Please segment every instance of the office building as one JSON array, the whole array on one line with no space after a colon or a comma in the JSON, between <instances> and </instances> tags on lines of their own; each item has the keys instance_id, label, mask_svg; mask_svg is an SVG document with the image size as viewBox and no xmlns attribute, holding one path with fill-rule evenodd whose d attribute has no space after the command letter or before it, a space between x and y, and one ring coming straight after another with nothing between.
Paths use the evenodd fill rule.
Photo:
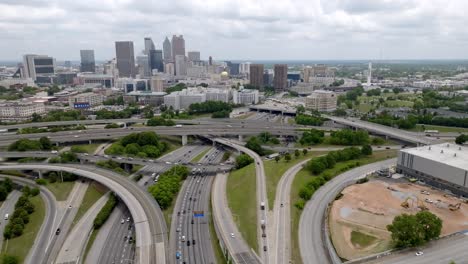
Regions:
<instances>
[{"instance_id":1,"label":"office building","mask_svg":"<svg viewBox=\"0 0 468 264\"><path fill-rule=\"evenodd\" d=\"M133 42L129 41L115 41L116 53L116 58L117 68L119 73L119 77L135 77L135 60Z\"/></svg>"},{"instance_id":2,"label":"office building","mask_svg":"<svg viewBox=\"0 0 468 264\"><path fill-rule=\"evenodd\" d=\"M321 112L331 112L336 110L337 106L337 96L334 92L330 91L320 90L315 90L310 95L305 98L305 104L307 109L310 109L315 110Z\"/></svg>"},{"instance_id":3,"label":"office building","mask_svg":"<svg viewBox=\"0 0 468 264\"><path fill-rule=\"evenodd\" d=\"M150 50L149 53L149 67L151 72L153 72L153 70L157 70L159 72L164 72L163 53L163 51L161 50Z\"/></svg>"},{"instance_id":4,"label":"office building","mask_svg":"<svg viewBox=\"0 0 468 264\"><path fill-rule=\"evenodd\" d=\"M203 66L193 65L188 65L187 68L187 77L196 78L204 78L208 76L207 71L207 67Z\"/></svg>"},{"instance_id":5,"label":"office building","mask_svg":"<svg viewBox=\"0 0 468 264\"><path fill-rule=\"evenodd\" d=\"M174 63L166 63L165 66L164 72L169 75L174 76L175 74L175 67Z\"/></svg>"},{"instance_id":6,"label":"office building","mask_svg":"<svg viewBox=\"0 0 468 264\"><path fill-rule=\"evenodd\" d=\"M164 92L165 88L165 81L163 78L155 76L153 76L150 81L151 91L156 92Z\"/></svg>"},{"instance_id":7,"label":"office building","mask_svg":"<svg viewBox=\"0 0 468 264\"><path fill-rule=\"evenodd\" d=\"M246 62L244 63L240 63L239 69L239 73L244 75L247 76L249 75L250 71L250 67L251 63L250 62Z\"/></svg>"},{"instance_id":8,"label":"office building","mask_svg":"<svg viewBox=\"0 0 468 264\"><path fill-rule=\"evenodd\" d=\"M314 65L316 66L308 67L304 68L303 74L304 80L304 82L309 83L313 86L316 87L327 87L335 81L335 69L329 67L325 65Z\"/></svg>"},{"instance_id":9,"label":"office building","mask_svg":"<svg viewBox=\"0 0 468 264\"><path fill-rule=\"evenodd\" d=\"M239 104L248 105L257 104L259 101L259 91L257 90L243 89L242 85L239 90L240 91L234 90L233 91L233 103L235 104Z\"/></svg>"},{"instance_id":10,"label":"office building","mask_svg":"<svg viewBox=\"0 0 468 264\"><path fill-rule=\"evenodd\" d=\"M265 70L263 76L263 85L266 86L271 86L269 87L273 86L273 77L274 79L273 72L270 70Z\"/></svg>"},{"instance_id":11,"label":"office building","mask_svg":"<svg viewBox=\"0 0 468 264\"><path fill-rule=\"evenodd\" d=\"M209 66L212 66L213 64L212 56L209 56Z\"/></svg>"},{"instance_id":12,"label":"office building","mask_svg":"<svg viewBox=\"0 0 468 264\"><path fill-rule=\"evenodd\" d=\"M229 67L229 71L230 75L239 75L240 73L240 64L238 63L231 63L227 66Z\"/></svg>"},{"instance_id":13,"label":"office building","mask_svg":"<svg viewBox=\"0 0 468 264\"><path fill-rule=\"evenodd\" d=\"M200 52L198 51L190 51L187 53L188 59L189 62L200 61Z\"/></svg>"},{"instance_id":14,"label":"office building","mask_svg":"<svg viewBox=\"0 0 468 264\"><path fill-rule=\"evenodd\" d=\"M285 64L275 64L274 67L274 73L273 86L276 92L282 92L286 90L287 88L287 76L288 66Z\"/></svg>"},{"instance_id":15,"label":"office building","mask_svg":"<svg viewBox=\"0 0 468 264\"><path fill-rule=\"evenodd\" d=\"M54 58L44 55L37 55L29 54L23 56L24 78L30 78L38 83L51 83L53 77L55 73L55 68L56 66Z\"/></svg>"},{"instance_id":16,"label":"office building","mask_svg":"<svg viewBox=\"0 0 468 264\"><path fill-rule=\"evenodd\" d=\"M206 97L205 93L193 91L190 91L186 89L183 90L178 92L174 92L168 95L164 96L164 103L167 107L171 107L171 105L174 110L180 110L182 109L187 110L191 104L197 103L201 103L206 101Z\"/></svg>"},{"instance_id":17,"label":"office building","mask_svg":"<svg viewBox=\"0 0 468 264\"><path fill-rule=\"evenodd\" d=\"M150 49L151 50L155 50L155 46L154 43L151 38L147 37L145 38L144 39L144 44L145 48L144 50L144 54L149 56Z\"/></svg>"},{"instance_id":18,"label":"office building","mask_svg":"<svg viewBox=\"0 0 468 264\"><path fill-rule=\"evenodd\" d=\"M46 113L45 105L41 102L21 101L9 101L5 102L0 102L0 118L3 120L23 120L31 118L34 113L42 115Z\"/></svg>"},{"instance_id":19,"label":"office building","mask_svg":"<svg viewBox=\"0 0 468 264\"><path fill-rule=\"evenodd\" d=\"M150 66L149 64L149 60L148 56L144 55L140 56L138 56L136 57L138 73L141 77L149 77L151 74Z\"/></svg>"},{"instance_id":20,"label":"office building","mask_svg":"<svg viewBox=\"0 0 468 264\"><path fill-rule=\"evenodd\" d=\"M262 64L250 64L249 70L250 74L249 78L250 80L250 84L255 87L260 88L264 86L264 81L263 77L264 71L264 65Z\"/></svg>"},{"instance_id":21,"label":"office building","mask_svg":"<svg viewBox=\"0 0 468 264\"><path fill-rule=\"evenodd\" d=\"M175 75L178 76L186 76L187 74L187 67L185 55L175 55Z\"/></svg>"},{"instance_id":22,"label":"office building","mask_svg":"<svg viewBox=\"0 0 468 264\"><path fill-rule=\"evenodd\" d=\"M164 101L164 97L166 94L165 92L143 91L134 91L126 94L123 97L125 103L136 103L142 105L160 106Z\"/></svg>"},{"instance_id":23,"label":"office building","mask_svg":"<svg viewBox=\"0 0 468 264\"><path fill-rule=\"evenodd\" d=\"M80 70L82 72L90 72L94 73L95 71L95 61L94 50L80 50L80 55L81 59Z\"/></svg>"},{"instance_id":24,"label":"office building","mask_svg":"<svg viewBox=\"0 0 468 264\"><path fill-rule=\"evenodd\" d=\"M76 109L85 109L96 106L103 104L101 103L107 98L103 95L98 93L88 92L87 93L83 93L72 96L69 97L69 107Z\"/></svg>"},{"instance_id":25,"label":"office building","mask_svg":"<svg viewBox=\"0 0 468 264\"><path fill-rule=\"evenodd\" d=\"M172 61L172 46L170 40L166 37L163 43L163 58L165 62L169 62Z\"/></svg>"},{"instance_id":26,"label":"office building","mask_svg":"<svg viewBox=\"0 0 468 264\"><path fill-rule=\"evenodd\" d=\"M397 166L396 171L408 177L417 179L423 181L428 184L441 189L450 191L454 194L468 196L468 147L447 143L441 144L405 149L401 149L398 154Z\"/></svg>"},{"instance_id":27,"label":"office building","mask_svg":"<svg viewBox=\"0 0 468 264\"><path fill-rule=\"evenodd\" d=\"M124 78L120 78L116 80L116 88L123 90L125 94L127 94L134 91L145 91L149 92L151 91L150 86L150 80L146 79L142 79Z\"/></svg>"},{"instance_id":28,"label":"office building","mask_svg":"<svg viewBox=\"0 0 468 264\"><path fill-rule=\"evenodd\" d=\"M180 36L173 35L171 43L172 45L172 57L174 62L177 55L183 55L185 58L185 41L183 37L183 35L178 35ZM176 73L177 75L177 70Z\"/></svg>"},{"instance_id":29,"label":"office building","mask_svg":"<svg viewBox=\"0 0 468 264\"><path fill-rule=\"evenodd\" d=\"M92 74L82 73L77 75L77 80L79 85L83 85L98 86L106 88L109 88L114 87L114 76L111 74Z\"/></svg>"}]
</instances>

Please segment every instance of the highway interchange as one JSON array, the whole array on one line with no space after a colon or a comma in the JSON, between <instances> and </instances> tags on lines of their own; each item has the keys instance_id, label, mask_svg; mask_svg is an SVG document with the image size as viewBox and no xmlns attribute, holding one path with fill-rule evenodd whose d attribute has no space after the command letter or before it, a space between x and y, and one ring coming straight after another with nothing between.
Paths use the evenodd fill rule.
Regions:
<instances>
[{"instance_id":1,"label":"highway interchange","mask_svg":"<svg viewBox=\"0 0 468 264\"><path fill-rule=\"evenodd\" d=\"M141 172L144 176L136 183L108 171L87 165L14 164L1 165L0 169L39 170L50 170L67 171L100 182L119 195L125 205L121 205L114 212L113 222L107 223L110 227L101 244L104 245L98 257L98 263L121 263L125 260L135 259L136 263L216 263L208 226L210 216L209 199L213 205L213 217L218 230L218 237L225 245L236 263L288 263L290 256L290 228L288 218L290 209L289 198L292 179L301 168L303 163L290 168L283 176L279 183L273 210L269 210L266 194L265 177L262 159L255 153L234 141L220 138L226 136L253 135L266 130L279 136L294 136L301 132L298 127L274 123L281 120L273 115L271 119L263 118L246 120L196 121L182 127L143 127L112 129L98 129L26 135L8 133L0 135L0 145L5 146L20 138L36 139L46 135L54 142L63 143L82 141L115 139L130 133L145 131L154 131L163 135L197 135L206 136L216 142L215 147L209 148L205 145L187 145L154 161L97 155L80 155L80 159L87 163L110 159L120 162L145 165ZM227 165L219 165L224 148L231 148L249 155L255 159L257 190L257 205L265 201L265 209L257 208L258 256L249 249L233 222L225 197L226 170L231 168ZM304 263L323 263L326 258L331 263L341 263L334 252L323 230L323 216L328 200L347 184L384 164L395 162L391 160L360 167L337 177L318 191L307 205L301 218L299 234L302 259ZM191 166L194 172L185 182L176 202L169 231L159 206L145 190L149 185L154 184L155 176L169 169L175 162ZM72 240L65 235L46 240L48 234L52 234L57 223L51 224L51 216L56 216L55 201L47 197L47 215L37 239L44 241L36 243L28 256L26 263L44 263L67 258L62 256L62 252ZM337 119L332 117L335 122L381 134L416 144L429 144L436 141L416 134L395 129L382 130L382 128L366 122ZM5 153L0 153L0 157L23 157L27 156L48 158L56 154L43 152L29 153ZM94 121L85 120L54 123L50 125L95 124L120 122L118 120ZM76 204L64 213L63 219L74 217ZM193 158L206 149L210 149L198 163L192 163ZM74 235L79 238L78 247L83 248L86 242L75 230ZM146 120L119 120L128 123L144 123ZM194 216L193 211L203 211L205 215L199 218ZM136 249L128 241L129 236L136 239ZM262 229L260 223L263 219L267 229ZM15 127L17 128L28 127L26 123ZM42 191L40 195L47 196L47 191ZM180 253L180 259L175 258L176 252ZM92 227L83 225L83 229L87 230ZM47 254L41 254L40 246ZM45 124L32 123L37 127ZM68 229L59 221L58 225ZM57 263L68 263L68 261L61 261ZM116 258L117 253L123 253ZM467 239L460 239L465 243Z\"/></svg>"}]
</instances>

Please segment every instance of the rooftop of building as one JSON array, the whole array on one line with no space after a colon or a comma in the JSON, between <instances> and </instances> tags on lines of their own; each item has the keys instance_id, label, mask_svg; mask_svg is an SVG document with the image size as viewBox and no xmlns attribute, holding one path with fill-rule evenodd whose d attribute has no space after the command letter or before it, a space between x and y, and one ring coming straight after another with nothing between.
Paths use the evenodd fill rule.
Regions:
<instances>
[{"instance_id":1,"label":"rooftop of building","mask_svg":"<svg viewBox=\"0 0 468 264\"><path fill-rule=\"evenodd\" d=\"M133 91L126 94L129 96L163 96L167 94L166 92L162 92L148 91Z\"/></svg>"},{"instance_id":2,"label":"rooftop of building","mask_svg":"<svg viewBox=\"0 0 468 264\"><path fill-rule=\"evenodd\" d=\"M468 147L466 147L449 143L443 143L434 145L405 149L399 151L421 157L426 159L435 161L446 164L453 167L459 168L463 170L468 170Z\"/></svg>"}]
</instances>

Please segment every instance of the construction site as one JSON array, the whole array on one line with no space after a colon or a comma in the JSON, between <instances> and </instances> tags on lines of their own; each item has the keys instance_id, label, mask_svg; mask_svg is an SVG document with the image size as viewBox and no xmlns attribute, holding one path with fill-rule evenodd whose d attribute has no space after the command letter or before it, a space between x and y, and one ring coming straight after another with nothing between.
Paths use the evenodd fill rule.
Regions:
<instances>
[{"instance_id":1,"label":"construction site","mask_svg":"<svg viewBox=\"0 0 468 264\"><path fill-rule=\"evenodd\" d=\"M450 194L434 189L429 186L412 183L405 179L378 178L362 184L355 184L344 189L340 198L334 201L330 208L329 223L331 239L338 254L343 259L350 260L359 258L391 249L391 233L387 231L386 226L392 223L394 217L404 213L414 214L422 210L428 210L443 220L442 236L448 235L460 231L468 229L468 203L464 200Z\"/></svg>"}]
</instances>

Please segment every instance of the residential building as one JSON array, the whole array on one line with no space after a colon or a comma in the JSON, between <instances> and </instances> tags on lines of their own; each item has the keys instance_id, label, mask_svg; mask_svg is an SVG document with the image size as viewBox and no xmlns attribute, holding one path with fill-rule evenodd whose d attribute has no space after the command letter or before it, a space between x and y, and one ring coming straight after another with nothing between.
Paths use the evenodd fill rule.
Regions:
<instances>
[{"instance_id":1,"label":"residential building","mask_svg":"<svg viewBox=\"0 0 468 264\"><path fill-rule=\"evenodd\" d=\"M136 73L135 72L135 60L133 42L131 41L115 41L116 53L116 58L117 68L119 72L119 77L135 77Z\"/></svg>"},{"instance_id":2,"label":"residential building","mask_svg":"<svg viewBox=\"0 0 468 264\"><path fill-rule=\"evenodd\" d=\"M88 93L83 93L72 96L69 97L69 107L76 109L85 109L96 106L101 105L102 103L106 98L105 96L99 93L87 92Z\"/></svg>"},{"instance_id":3,"label":"residential building","mask_svg":"<svg viewBox=\"0 0 468 264\"><path fill-rule=\"evenodd\" d=\"M90 72L94 73L96 71L95 66L95 61L94 50L80 50L80 55L81 59L80 70L82 72Z\"/></svg>"},{"instance_id":4,"label":"residential building","mask_svg":"<svg viewBox=\"0 0 468 264\"><path fill-rule=\"evenodd\" d=\"M54 58L44 55L40 55L28 54L23 56L24 78L30 78L38 83L52 83L52 77L54 76L55 72L56 63Z\"/></svg>"},{"instance_id":5,"label":"residential building","mask_svg":"<svg viewBox=\"0 0 468 264\"><path fill-rule=\"evenodd\" d=\"M252 86L260 88L264 86L264 80L263 76L264 72L264 65L262 64L250 64L249 72L250 74L250 83Z\"/></svg>"},{"instance_id":6,"label":"residential building","mask_svg":"<svg viewBox=\"0 0 468 264\"><path fill-rule=\"evenodd\" d=\"M175 55L175 75L178 76L186 76L187 74L187 65L185 55Z\"/></svg>"},{"instance_id":7,"label":"residential building","mask_svg":"<svg viewBox=\"0 0 468 264\"><path fill-rule=\"evenodd\" d=\"M150 50L149 53L149 67L152 74L153 70L157 70L159 72L164 72L163 53L163 51L161 50Z\"/></svg>"},{"instance_id":8,"label":"residential building","mask_svg":"<svg viewBox=\"0 0 468 264\"><path fill-rule=\"evenodd\" d=\"M163 56L164 62L168 62L172 61L172 46L170 40L166 37L163 43Z\"/></svg>"},{"instance_id":9,"label":"residential building","mask_svg":"<svg viewBox=\"0 0 468 264\"><path fill-rule=\"evenodd\" d=\"M310 109L315 110L321 112L331 112L336 110L337 106L337 96L334 92L330 91L320 90L315 90L310 95L305 98L305 104L307 109Z\"/></svg>"},{"instance_id":10,"label":"residential building","mask_svg":"<svg viewBox=\"0 0 468 264\"><path fill-rule=\"evenodd\" d=\"M151 50L155 50L155 46L154 43L150 37L145 37L144 40L144 44L145 48L144 50L144 54L149 56L150 49Z\"/></svg>"},{"instance_id":11,"label":"residential building","mask_svg":"<svg viewBox=\"0 0 468 264\"><path fill-rule=\"evenodd\" d=\"M200 61L200 52L198 51L190 51L187 53L188 59L189 62Z\"/></svg>"},{"instance_id":12,"label":"residential building","mask_svg":"<svg viewBox=\"0 0 468 264\"><path fill-rule=\"evenodd\" d=\"M40 103L28 101L6 101L4 102L0 102L0 118L3 120L22 120L31 118L34 113L41 115L46 114L46 109L44 103Z\"/></svg>"},{"instance_id":13,"label":"residential building","mask_svg":"<svg viewBox=\"0 0 468 264\"><path fill-rule=\"evenodd\" d=\"M282 92L286 90L287 88L287 78L288 66L285 64L275 64L274 67L274 73L273 86L276 92Z\"/></svg>"},{"instance_id":14,"label":"residential building","mask_svg":"<svg viewBox=\"0 0 468 264\"><path fill-rule=\"evenodd\" d=\"M185 39L184 41L183 35L178 35L180 36L173 35L171 43L172 45L172 58L174 62L175 60L177 55L183 55L185 58ZM176 72L177 74L177 71Z\"/></svg>"},{"instance_id":15,"label":"residential building","mask_svg":"<svg viewBox=\"0 0 468 264\"><path fill-rule=\"evenodd\" d=\"M455 194L466 196L468 195L468 147L462 146L449 143L436 144L438 145L423 146L414 148L403 149L399 150L396 171L408 177L417 179L425 182L425 183L443 190L448 190Z\"/></svg>"},{"instance_id":16,"label":"residential building","mask_svg":"<svg viewBox=\"0 0 468 264\"><path fill-rule=\"evenodd\" d=\"M246 105L257 104L259 101L259 91L257 90L243 89L242 85L239 90L233 90L233 103L236 104L241 104Z\"/></svg>"}]
</instances>

